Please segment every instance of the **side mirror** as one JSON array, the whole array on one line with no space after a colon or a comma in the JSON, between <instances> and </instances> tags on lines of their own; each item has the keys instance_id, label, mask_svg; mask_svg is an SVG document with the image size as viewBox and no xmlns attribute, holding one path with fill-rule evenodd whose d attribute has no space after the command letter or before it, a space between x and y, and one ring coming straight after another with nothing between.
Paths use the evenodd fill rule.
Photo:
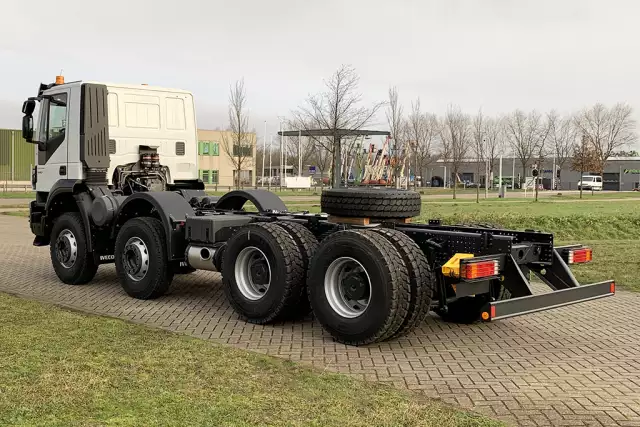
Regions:
<instances>
[{"instance_id":1,"label":"side mirror","mask_svg":"<svg viewBox=\"0 0 640 427\"><path fill-rule=\"evenodd\" d=\"M31 116L33 113L35 109L36 105L35 100L31 99L27 99L29 100L24 101L22 108L22 112L24 115Z\"/></svg>"},{"instance_id":2,"label":"side mirror","mask_svg":"<svg viewBox=\"0 0 640 427\"><path fill-rule=\"evenodd\" d=\"M22 121L22 135L25 140L30 143L33 143L33 117L30 115L24 115Z\"/></svg>"}]
</instances>

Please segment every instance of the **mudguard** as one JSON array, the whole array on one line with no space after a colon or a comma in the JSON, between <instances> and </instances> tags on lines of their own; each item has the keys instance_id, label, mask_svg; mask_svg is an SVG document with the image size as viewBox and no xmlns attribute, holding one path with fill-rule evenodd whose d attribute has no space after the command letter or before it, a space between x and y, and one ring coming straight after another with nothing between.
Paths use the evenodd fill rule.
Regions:
<instances>
[{"instance_id":1,"label":"mudguard","mask_svg":"<svg viewBox=\"0 0 640 427\"><path fill-rule=\"evenodd\" d=\"M184 230L181 224L184 223L187 215L193 215L193 209L184 197L174 192L140 192L127 197L125 201L120 205L116 214L114 224L112 230L112 237L114 240L121 225L128 219L139 216L143 216L156 212L164 227L167 241L167 249L170 261L180 260L184 259L186 246L186 242L184 236Z\"/></svg>"}]
</instances>

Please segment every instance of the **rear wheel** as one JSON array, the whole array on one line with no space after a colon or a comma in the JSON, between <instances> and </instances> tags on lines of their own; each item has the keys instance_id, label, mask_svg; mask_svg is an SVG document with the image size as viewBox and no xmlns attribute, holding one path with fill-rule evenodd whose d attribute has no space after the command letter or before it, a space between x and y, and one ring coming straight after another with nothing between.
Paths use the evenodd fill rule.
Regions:
<instances>
[{"instance_id":1,"label":"rear wheel","mask_svg":"<svg viewBox=\"0 0 640 427\"><path fill-rule=\"evenodd\" d=\"M408 270L409 280L411 290L409 307L407 315L400 328L394 335L395 337L407 335L416 329L424 320L430 311L432 298L435 286L435 281L426 257L420 247L408 236L400 231L383 228L371 229L371 231L382 235L390 242L400 254Z\"/></svg>"},{"instance_id":2,"label":"rear wheel","mask_svg":"<svg viewBox=\"0 0 640 427\"><path fill-rule=\"evenodd\" d=\"M74 285L84 284L90 282L96 274L98 267L87 247L87 239L82 218L80 214L76 212L71 212L62 215L56 219L52 230L50 242L50 254L53 268L60 280L64 283Z\"/></svg>"},{"instance_id":3,"label":"rear wheel","mask_svg":"<svg viewBox=\"0 0 640 427\"><path fill-rule=\"evenodd\" d=\"M274 224L286 230L292 236L298 247L302 256L303 266L304 273L308 270L309 263L319 246L318 240L311 231L301 224L289 221L274 222ZM305 284L301 288L301 293L299 305L294 309L292 309L291 315L294 317L300 317L305 316L310 313L311 307L308 298L306 284L306 279Z\"/></svg>"},{"instance_id":4,"label":"rear wheel","mask_svg":"<svg viewBox=\"0 0 640 427\"><path fill-rule=\"evenodd\" d=\"M393 245L381 235L354 230L347 230L334 233L322 242L310 264L307 283L311 305L316 317L321 324L337 341L352 345L361 345L382 341L394 335L400 328L409 311L410 297L410 287L407 269L400 255Z\"/></svg>"},{"instance_id":5,"label":"rear wheel","mask_svg":"<svg viewBox=\"0 0 640 427\"><path fill-rule=\"evenodd\" d=\"M121 285L127 294L138 299L153 299L164 295L170 286L174 274L168 260L165 232L162 223L156 218L146 217L132 219L126 222L117 235L115 246L115 259L116 271Z\"/></svg>"},{"instance_id":6,"label":"rear wheel","mask_svg":"<svg viewBox=\"0 0 640 427\"><path fill-rule=\"evenodd\" d=\"M243 226L228 240L222 262L222 271L225 294L236 312L252 323L263 324L291 316L300 304L304 287L304 267L303 256L300 249L291 235L281 227L268 223L256 223Z\"/></svg>"}]
</instances>

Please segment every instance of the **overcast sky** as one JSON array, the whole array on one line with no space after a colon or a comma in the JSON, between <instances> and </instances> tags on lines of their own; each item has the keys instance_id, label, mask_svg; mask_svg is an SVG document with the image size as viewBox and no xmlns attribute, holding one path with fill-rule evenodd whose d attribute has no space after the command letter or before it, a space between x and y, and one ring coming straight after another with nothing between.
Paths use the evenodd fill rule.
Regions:
<instances>
[{"instance_id":1,"label":"overcast sky","mask_svg":"<svg viewBox=\"0 0 640 427\"><path fill-rule=\"evenodd\" d=\"M634 107L636 119L640 119L640 1L589 0L522 1L400 0L326 0L166 1L113 0L98 2L71 0L57 2L34 0L27 2L3 1L0 34L0 127L20 128L20 102L36 93L39 82L51 82L63 68L66 80L93 80L126 83L144 83L191 90L195 95L199 128L225 126L229 84L244 76L253 125L262 136L265 119L269 122L269 134L277 129L277 115L286 115L302 103L307 95L321 89L323 79L328 77L342 64L353 65L361 76L361 90L368 101L385 100L389 85L397 86L401 100L408 108L411 101L420 96L423 108L441 114L451 102L474 114L481 106L486 113L507 112L516 108L569 111L594 103L628 102ZM380 115L378 128L383 127L384 115Z\"/></svg>"}]
</instances>

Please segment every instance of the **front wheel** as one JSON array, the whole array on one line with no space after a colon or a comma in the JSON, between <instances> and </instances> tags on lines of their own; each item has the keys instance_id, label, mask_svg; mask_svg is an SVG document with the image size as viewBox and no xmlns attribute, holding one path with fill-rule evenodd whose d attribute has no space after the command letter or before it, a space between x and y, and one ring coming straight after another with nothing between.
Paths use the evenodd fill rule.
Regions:
<instances>
[{"instance_id":1,"label":"front wheel","mask_svg":"<svg viewBox=\"0 0 640 427\"><path fill-rule=\"evenodd\" d=\"M50 254L53 267L59 279L64 283L72 285L78 285L87 283L92 280L97 271L98 267L87 247L87 239L82 218L80 214L76 212L66 213L56 219L52 230L50 242Z\"/></svg>"},{"instance_id":2,"label":"front wheel","mask_svg":"<svg viewBox=\"0 0 640 427\"><path fill-rule=\"evenodd\" d=\"M173 279L173 270L168 262L168 258L165 234L162 224L158 219L149 217L131 219L126 222L117 235L115 247L115 259L116 271L121 285L127 294L138 299L151 299L159 297L166 293Z\"/></svg>"}]
</instances>

